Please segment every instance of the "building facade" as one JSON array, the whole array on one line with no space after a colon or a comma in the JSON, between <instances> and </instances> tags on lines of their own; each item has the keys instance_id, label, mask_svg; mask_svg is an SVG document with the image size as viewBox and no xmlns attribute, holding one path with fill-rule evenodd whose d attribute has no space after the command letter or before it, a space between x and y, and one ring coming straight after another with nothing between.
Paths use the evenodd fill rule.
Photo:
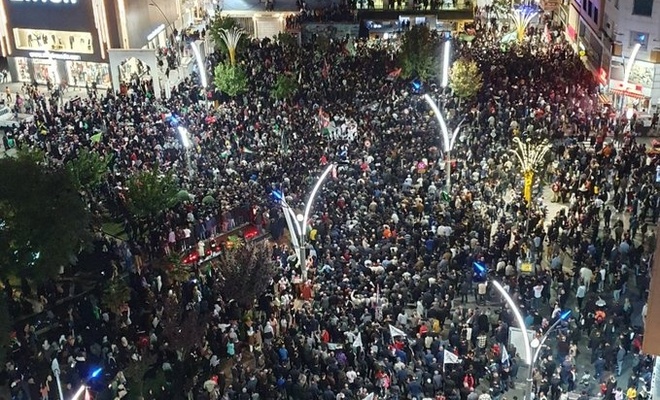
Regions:
<instances>
[{"instance_id":1,"label":"building facade","mask_svg":"<svg viewBox=\"0 0 660 400\"><path fill-rule=\"evenodd\" d=\"M639 110L654 111L660 107L660 0L606 0L605 5L604 22L602 30L603 35L612 45L611 50L612 54L609 75L609 86L610 92L619 97L622 106L633 105Z\"/></svg>"},{"instance_id":2,"label":"building facade","mask_svg":"<svg viewBox=\"0 0 660 400\"><path fill-rule=\"evenodd\" d=\"M141 1L119 0L0 0L0 48L2 55L8 58L9 68L13 81L36 82L41 84L65 82L73 86L85 86L94 84L98 87L105 88L110 86L109 49L132 49L164 47L168 38L177 27L188 26L193 21L182 21L180 15L193 15L183 11L180 1L147 0Z\"/></svg>"}]
</instances>

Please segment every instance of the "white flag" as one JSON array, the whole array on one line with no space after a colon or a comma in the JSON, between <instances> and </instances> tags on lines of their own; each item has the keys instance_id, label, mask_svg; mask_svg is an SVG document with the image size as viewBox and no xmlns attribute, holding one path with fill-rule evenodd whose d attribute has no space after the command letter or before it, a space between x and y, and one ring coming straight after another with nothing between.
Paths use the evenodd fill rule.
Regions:
<instances>
[{"instance_id":1,"label":"white flag","mask_svg":"<svg viewBox=\"0 0 660 400\"><path fill-rule=\"evenodd\" d=\"M390 334L393 340L395 336L407 337L406 333L400 329L395 327L394 326L390 324L389 327Z\"/></svg>"},{"instance_id":2,"label":"white flag","mask_svg":"<svg viewBox=\"0 0 660 400\"><path fill-rule=\"evenodd\" d=\"M368 395L362 400L375 400L375 395L376 394L372 393Z\"/></svg>"},{"instance_id":3,"label":"white flag","mask_svg":"<svg viewBox=\"0 0 660 400\"><path fill-rule=\"evenodd\" d=\"M361 333L358 333L358 335L356 339L354 341L352 345L353 348L364 348L361 336Z\"/></svg>"},{"instance_id":4,"label":"white flag","mask_svg":"<svg viewBox=\"0 0 660 400\"><path fill-rule=\"evenodd\" d=\"M508 362L509 362L509 355L507 349L505 345L502 346L501 363L504 364Z\"/></svg>"},{"instance_id":5,"label":"white flag","mask_svg":"<svg viewBox=\"0 0 660 400\"><path fill-rule=\"evenodd\" d=\"M445 349L444 351L443 364L455 364L460 363L458 356L451 352Z\"/></svg>"}]
</instances>

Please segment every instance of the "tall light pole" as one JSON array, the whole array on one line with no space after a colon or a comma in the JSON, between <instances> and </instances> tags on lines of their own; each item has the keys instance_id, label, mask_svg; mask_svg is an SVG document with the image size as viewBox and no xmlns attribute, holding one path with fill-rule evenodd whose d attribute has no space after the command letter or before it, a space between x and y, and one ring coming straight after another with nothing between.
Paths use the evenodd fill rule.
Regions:
<instances>
[{"instance_id":1,"label":"tall light pole","mask_svg":"<svg viewBox=\"0 0 660 400\"><path fill-rule=\"evenodd\" d=\"M189 177L192 178L194 171L191 163L190 154L190 150L192 146L192 143L190 139L189 132L185 127L179 126L177 130L179 134L181 142L184 148L184 153L186 161Z\"/></svg>"},{"instance_id":2,"label":"tall light pole","mask_svg":"<svg viewBox=\"0 0 660 400\"><path fill-rule=\"evenodd\" d=\"M444 41L443 54L442 74L441 81L441 86L443 89L447 87L449 78L449 62L451 46L451 40Z\"/></svg>"},{"instance_id":3,"label":"tall light pole","mask_svg":"<svg viewBox=\"0 0 660 400\"><path fill-rule=\"evenodd\" d=\"M527 203L531 203L533 183L536 171L536 167L541 163L545 155L552 147L546 140L539 144L534 144L529 140L524 142L517 137L512 140L517 145L517 149L511 149L510 152L515 154L520 163L520 167L524 178L524 184L523 195Z\"/></svg>"},{"instance_id":4,"label":"tall light pole","mask_svg":"<svg viewBox=\"0 0 660 400\"><path fill-rule=\"evenodd\" d=\"M281 193L275 196L280 202L288 225L293 246L297 251L303 280L307 281L306 250L306 237L311 208L314 202L319 189L327 177L337 165L330 163L326 168L316 182L312 190L304 207L304 214L296 214L291 207L286 201Z\"/></svg>"},{"instance_id":5,"label":"tall light pole","mask_svg":"<svg viewBox=\"0 0 660 400\"><path fill-rule=\"evenodd\" d=\"M424 94L424 98L436 117L438 124L440 127L442 138L442 146L446 161L445 172L446 170L446 180L447 192L451 193L451 152L455 144L459 131L464 120L461 121L450 135L443 117L439 109L428 94Z\"/></svg>"},{"instance_id":6,"label":"tall light pole","mask_svg":"<svg viewBox=\"0 0 660 400\"><path fill-rule=\"evenodd\" d=\"M61 381L60 376L60 372L61 372L59 364L57 358L54 358L51 364L51 369L55 377L56 382L57 384L58 392L60 399L61 400L65 400L64 398Z\"/></svg>"},{"instance_id":7,"label":"tall light pole","mask_svg":"<svg viewBox=\"0 0 660 400\"><path fill-rule=\"evenodd\" d=\"M567 320L570 316L572 311L570 309L561 313L557 319L544 334L540 339L535 337L530 344L532 349L534 350L532 360L529 366L528 374L527 379L527 386L526 400L532 400L533 388L533 376L534 366L542 349L543 345L549 336L552 331L562 322Z\"/></svg>"},{"instance_id":8,"label":"tall light pole","mask_svg":"<svg viewBox=\"0 0 660 400\"><path fill-rule=\"evenodd\" d=\"M523 337L523 344L525 352L525 357L524 359L527 365L531 366L533 357L532 356L532 350L523 316L517 304L509 294L502 286L499 282L491 278L490 281L495 288L499 293L512 311ZM488 274L488 269L482 264L478 262L473 262L473 269L476 275L487 282L489 281Z\"/></svg>"}]
</instances>

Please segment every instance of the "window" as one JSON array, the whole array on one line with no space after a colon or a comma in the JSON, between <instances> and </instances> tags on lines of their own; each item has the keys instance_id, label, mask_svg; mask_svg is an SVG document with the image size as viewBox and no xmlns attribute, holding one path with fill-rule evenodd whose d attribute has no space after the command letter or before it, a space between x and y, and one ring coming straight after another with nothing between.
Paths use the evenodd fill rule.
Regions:
<instances>
[{"instance_id":1,"label":"window","mask_svg":"<svg viewBox=\"0 0 660 400\"><path fill-rule=\"evenodd\" d=\"M632 47L639 42L640 46L640 50L645 51L647 50L649 35L648 33L642 32L631 31L630 40L629 46Z\"/></svg>"},{"instance_id":2,"label":"window","mask_svg":"<svg viewBox=\"0 0 660 400\"><path fill-rule=\"evenodd\" d=\"M599 20L598 21L599 14L598 16L599 12L598 8L594 7L593 19L596 24L598 24Z\"/></svg>"},{"instance_id":3,"label":"window","mask_svg":"<svg viewBox=\"0 0 660 400\"><path fill-rule=\"evenodd\" d=\"M588 14L591 18L592 14L593 4L590 0L588 3Z\"/></svg>"},{"instance_id":4,"label":"window","mask_svg":"<svg viewBox=\"0 0 660 400\"><path fill-rule=\"evenodd\" d=\"M653 10L653 0L634 0L633 10L632 14L635 15L646 16L651 17Z\"/></svg>"},{"instance_id":5,"label":"window","mask_svg":"<svg viewBox=\"0 0 660 400\"><path fill-rule=\"evenodd\" d=\"M587 1L589 0L583 0L582 3L582 7L584 11L587 11Z\"/></svg>"}]
</instances>

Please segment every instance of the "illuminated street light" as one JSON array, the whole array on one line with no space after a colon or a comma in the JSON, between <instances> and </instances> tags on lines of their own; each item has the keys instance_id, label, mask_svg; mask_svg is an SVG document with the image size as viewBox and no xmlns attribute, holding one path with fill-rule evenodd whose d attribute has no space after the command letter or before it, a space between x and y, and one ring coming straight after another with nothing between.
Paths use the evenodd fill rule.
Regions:
<instances>
[{"instance_id":1,"label":"illuminated street light","mask_svg":"<svg viewBox=\"0 0 660 400\"><path fill-rule=\"evenodd\" d=\"M445 41L443 51L444 49L443 59L442 72L441 87L446 88L448 84L449 74L449 63L451 44L451 40Z\"/></svg>"},{"instance_id":2,"label":"illuminated street light","mask_svg":"<svg viewBox=\"0 0 660 400\"><path fill-rule=\"evenodd\" d=\"M532 360L532 347L531 347L524 319L517 304L505 289L501 285L498 281L490 278L490 281L495 288L509 306L513 313L523 338L523 344L525 352L525 361L531 368ZM489 280L488 276L488 269L482 264L478 262L473 262L473 268L475 275L487 282Z\"/></svg>"},{"instance_id":3,"label":"illuminated street light","mask_svg":"<svg viewBox=\"0 0 660 400\"><path fill-rule=\"evenodd\" d=\"M526 400L532 400L533 386L533 374L534 366L539 356L543 346L552 331L562 322L567 321L570 316L572 312L569 308L568 310L561 312L557 319L544 334L541 338L542 339L534 338L531 343L531 346L534 350L533 356L529 367L527 379L527 385L528 383L527 391L525 396Z\"/></svg>"},{"instance_id":4,"label":"illuminated street light","mask_svg":"<svg viewBox=\"0 0 660 400\"><path fill-rule=\"evenodd\" d=\"M515 29L516 27L517 40L520 44L524 39L529 25L534 18L538 12L536 9L528 7L520 7L512 10L510 16L514 23Z\"/></svg>"},{"instance_id":5,"label":"illuminated street light","mask_svg":"<svg viewBox=\"0 0 660 400\"><path fill-rule=\"evenodd\" d=\"M515 154L521 165L520 168L524 178L524 184L523 195L527 203L531 203L533 183L536 171L536 167L541 163L546 153L553 147L545 140L540 144L536 145L531 143L529 140L524 142L517 137L512 139L517 145L517 149L511 149L510 152Z\"/></svg>"},{"instance_id":6,"label":"illuminated street light","mask_svg":"<svg viewBox=\"0 0 660 400\"><path fill-rule=\"evenodd\" d=\"M231 65L234 66L236 63L236 50L239 41L244 34L244 31L235 27L230 30L228 29L221 29L219 35L221 39L225 44L228 50Z\"/></svg>"},{"instance_id":7,"label":"illuminated street light","mask_svg":"<svg viewBox=\"0 0 660 400\"><path fill-rule=\"evenodd\" d=\"M282 193L276 190L272 194L276 201L280 203L288 226L293 247L297 251L302 273L303 280L307 281L306 252L306 237L311 210L312 205L314 204L315 198L321 186L327 177L337 165L329 164L317 180L309 196L304 209L304 214L296 214L290 205L286 201Z\"/></svg>"},{"instance_id":8,"label":"illuminated street light","mask_svg":"<svg viewBox=\"0 0 660 400\"><path fill-rule=\"evenodd\" d=\"M186 163L188 170L189 177L193 178L192 177L194 173L190 157L190 148L192 147L192 143L190 139L189 131L183 126L178 126L177 130L179 134L181 142L184 148L184 154L186 161Z\"/></svg>"},{"instance_id":9,"label":"illuminated street light","mask_svg":"<svg viewBox=\"0 0 660 400\"><path fill-rule=\"evenodd\" d=\"M459 131L464 120L461 121L450 135L448 129L440 111L435 103L428 94L424 94L424 99L432 110L440 127L442 138L442 147L446 160L446 173L447 177L446 180L447 192L451 193L451 152L455 144Z\"/></svg>"}]
</instances>

